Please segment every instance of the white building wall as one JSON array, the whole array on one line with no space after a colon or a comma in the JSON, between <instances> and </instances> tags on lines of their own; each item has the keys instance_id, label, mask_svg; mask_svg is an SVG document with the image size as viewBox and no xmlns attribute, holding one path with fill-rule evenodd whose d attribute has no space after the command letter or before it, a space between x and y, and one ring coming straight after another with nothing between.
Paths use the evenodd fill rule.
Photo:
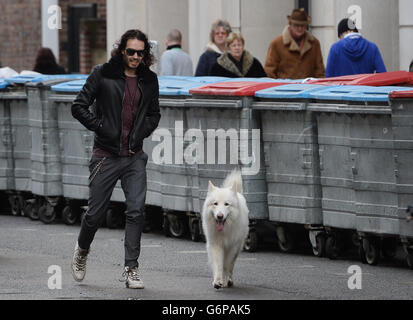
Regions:
<instances>
[{"instance_id":1,"label":"white building wall","mask_svg":"<svg viewBox=\"0 0 413 320\"><path fill-rule=\"evenodd\" d=\"M61 27L61 11L59 11L58 2L57 0L41 0L42 36L42 47L47 47L51 49L55 56L57 61L59 60L59 41L58 32Z\"/></svg>"},{"instance_id":2,"label":"white building wall","mask_svg":"<svg viewBox=\"0 0 413 320\"><path fill-rule=\"evenodd\" d=\"M370 41L376 43L380 50L385 64L388 71L399 70L399 19L398 0L310 0L310 13L313 19L311 26L312 33L320 40L324 61L326 65L329 49L334 42L338 41L337 34L337 25L340 20L347 17L359 17L358 22L361 26L360 31L365 38Z\"/></svg>"},{"instance_id":3,"label":"white building wall","mask_svg":"<svg viewBox=\"0 0 413 320\"><path fill-rule=\"evenodd\" d=\"M413 59L413 0L399 0L399 40L400 48L399 52L400 70L404 70L408 71L410 63Z\"/></svg>"},{"instance_id":4,"label":"white building wall","mask_svg":"<svg viewBox=\"0 0 413 320\"><path fill-rule=\"evenodd\" d=\"M144 0L107 0L108 38L108 56L114 42L129 28L138 28L147 33L150 39L158 41L160 54L165 50L164 41L166 35L170 29L177 28L182 31L184 43L184 50L188 52L192 58L195 68L199 57L205 49L207 43L212 22L219 18L228 20L235 31L239 31L243 34L246 41L246 48L264 64L269 42L280 34L287 23L287 16L295 6L295 0ZM313 19L309 29L320 41L325 65L330 47L337 39L337 24L341 19L353 15L347 10L352 6L357 5L360 9L361 33L369 40L377 44L382 54L385 65L389 71L402 69L406 70L413 56L413 14L413 0L310 0L310 14Z\"/></svg>"}]
</instances>

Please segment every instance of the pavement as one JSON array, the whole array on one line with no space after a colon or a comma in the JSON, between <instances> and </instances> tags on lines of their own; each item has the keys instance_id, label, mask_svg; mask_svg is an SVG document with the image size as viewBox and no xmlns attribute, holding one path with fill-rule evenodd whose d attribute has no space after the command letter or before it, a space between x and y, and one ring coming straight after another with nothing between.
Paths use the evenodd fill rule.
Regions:
<instances>
[{"instance_id":1,"label":"pavement","mask_svg":"<svg viewBox=\"0 0 413 320\"><path fill-rule=\"evenodd\" d=\"M72 279L70 265L80 225L68 226L58 222L48 225L22 217L0 215L0 300L159 300L218 301L275 300L411 300L413 296L413 272L407 266L400 251L395 259L373 266L362 264L354 253L336 260L315 257L309 249L304 249L294 253L283 253L273 244L263 245L255 253L242 252L237 260L234 273L234 287L217 290L212 287L212 273L208 265L205 242L194 242L188 238L174 238L166 237L160 232L155 231L142 234L142 246L140 260L140 272L145 285L143 290L126 289L124 283L119 281L123 270L123 245L124 229L99 229L95 237L88 260L86 277L80 284ZM354 278L351 268L362 271L359 278Z\"/></svg>"}]
</instances>

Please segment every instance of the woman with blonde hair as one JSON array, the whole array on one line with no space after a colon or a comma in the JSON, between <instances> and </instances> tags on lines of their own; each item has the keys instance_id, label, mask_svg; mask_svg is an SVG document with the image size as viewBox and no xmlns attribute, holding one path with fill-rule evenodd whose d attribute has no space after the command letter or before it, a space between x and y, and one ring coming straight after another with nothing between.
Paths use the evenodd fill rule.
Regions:
<instances>
[{"instance_id":1,"label":"woman with blonde hair","mask_svg":"<svg viewBox=\"0 0 413 320\"><path fill-rule=\"evenodd\" d=\"M212 25L210 33L210 40L208 44L205 52L200 56L198 64L196 69L195 76L208 76L212 66L214 65L218 57L222 55L225 50L226 45L225 43L226 39L232 30L230 25L227 21L223 20L216 20Z\"/></svg>"},{"instance_id":2,"label":"woman with blonde hair","mask_svg":"<svg viewBox=\"0 0 413 320\"><path fill-rule=\"evenodd\" d=\"M231 33L226 40L227 51L217 59L217 62L213 66L210 73L211 76L234 77L266 77L266 74L260 62L255 58L248 51L244 49L245 41L241 34Z\"/></svg>"}]
</instances>

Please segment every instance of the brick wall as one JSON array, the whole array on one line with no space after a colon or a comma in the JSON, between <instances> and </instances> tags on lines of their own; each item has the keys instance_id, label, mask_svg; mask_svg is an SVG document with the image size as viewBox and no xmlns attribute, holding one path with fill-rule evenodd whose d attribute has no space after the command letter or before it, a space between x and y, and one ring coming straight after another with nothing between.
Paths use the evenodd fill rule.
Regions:
<instances>
[{"instance_id":1,"label":"brick wall","mask_svg":"<svg viewBox=\"0 0 413 320\"><path fill-rule=\"evenodd\" d=\"M100 19L87 19L81 21L80 32L80 73L86 74L90 73L93 66L106 62L107 58L106 51L106 20Z\"/></svg>"},{"instance_id":2,"label":"brick wall","mask_svg":"<svg viewBox=\"0 0 413 320\"><path fill-rule=\"evenodd\" d=\"M62 28L59 32L59 64L63 66L68 70L68 60L67 49L70 45L68 42L68 6L76 4L93 3L97 3L97 18L101 19L106 21L106 0L59 0L58 3L62 11ZM104 30L106 38L106 25Z\"/></svg>"},{"instance_id":3,"label":"brick wall","mask_svg":"<svg viewBox=\"0 0 413 320\"><path fill-rule=\"evenodd\" d=\"M23 70L33 70L36 55L38 50L41 46L41 0L1 0L0 3L0 60L3 67L7 66L19 72Z\"/></svg>"}]
</instances>

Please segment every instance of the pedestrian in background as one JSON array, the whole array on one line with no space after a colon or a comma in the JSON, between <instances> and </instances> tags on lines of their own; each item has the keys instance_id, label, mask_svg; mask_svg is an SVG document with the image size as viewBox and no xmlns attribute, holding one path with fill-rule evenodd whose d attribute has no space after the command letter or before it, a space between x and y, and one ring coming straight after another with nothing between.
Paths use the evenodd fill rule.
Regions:
<instances>
[{"instance_id":1,"label":"pedestrian in background","mask_svg":"<svg viewBox=\"0 0 413 320\"><path fill-rule=\"evenodd\" d=\"M57 64L55 56L50 48L46 48L44 47L40 49L39 50L37 54L33 71L40 73L49 75L62 74L66 74L66 73L65 69L61 66Z\"/></svg>"},{"instance_id":2,"label":"pedestrian in background","mask_svg":"<svg viewBox=\"0 0 413 320\"><path fill-rule=\"evenodd\" d=\"M314 37L311 33L306 30L308 25L311 21L311 17L307 16L306 12L302 9L294 9L291 14L287 17L289 25L285 27L281 35L275 38L270 44L268 49L264 68L268 76L272 78L278 78L301 79L311 77L321 78L324 77L324 65L319 40Z\"/></svg>"},{"instance_id":3,"label":"pedestrian in background","mask_svg":"<svg viewBox=\"0 0 413 320\"><path fill-rule=\"evenodd\" d=\"M245 45L245 41L241 34L235 33L230 33L226 40L226 44L228 51L224 52L217 60L217 61L212 67L210 74L211 76L234 77L266 77L266 74L261 64L257 59L253 57L251 53L244 49Z\"/></svg>"},{"instance_id":4,"label":"pedestrian in background","mask_svg":"<svg viewBox=\"0 0 413 320\"><path fill-rule=\"evenodd\" d=\"M209 76L212 66L215 64L218 57L225 52L226 48L226 39L232 31L230 24L226 21L222 20L216 20L212 25L210 33L210 40L207 46L206 50L200 57L196 69L195 76Z\"/></svg>"},{"instance_id":5,"label":"pedestrian in background","mask_svg":"<svg viewBox=\"0 0 413 320\"><path fill-rule=\"evenodd\" d=\"M161 70L160 74L163 76L193 76L193 66L192 61L190 57L187 53L182 50L182 36L180 31L176 29L172 29L168 34L165 41L166 51L162 54L161 59Z\"/></svg>"},{"instance_id":6,"label":"pedestrian in background","mask_svg":"<svg viewBox=\"0 0 413 320\"><path fill-rule=\"evenodd\" d=\"M138 271L141 235L144 222L144 209L147 185L146 168L148 156L142 149L144 139L154 131L160 121L158 78L149 68L153 63L154 58L150 50L150 44L146 35L139 30L128 30L121 38L113 57L107 63L95 67L72 105L72 115L88 129L95 132L93 152L89 166L90 171L88 209L81 222L81 226L72 261L72 273L75 281L82 281L85 276L87 255L96 232L104 219L114 187L119 179L126 198L126 220L124 246L125 254L123 275L127 287L139 289L144 287ZM90 113L89 108L96 100L95 113Z\"/></svg>"},{"instance_id":7,"label":"pedestrian in background","mask_svg":"<svg viewBox=\"0 0 413 320\"><path fill-rule=\"evenodd\" d=\"M413 72L413 60L412 60L409 67L409 72Z\"/></svg>"},{"instance_id":8,"label":"pedestrian in background","mask_svg":"<svg viewBox=\"0 0 413 320\"><path fill-rule=\"evenodd\" d=\"M339 41L333 44L330 50L328 57L326 71L326 77L330 77L357 74L386 72L386 68L379 50L376 44L367 40L359 33L353 20L346 18L339 22L337 29Z\"/></svg>"}]
</instances>

